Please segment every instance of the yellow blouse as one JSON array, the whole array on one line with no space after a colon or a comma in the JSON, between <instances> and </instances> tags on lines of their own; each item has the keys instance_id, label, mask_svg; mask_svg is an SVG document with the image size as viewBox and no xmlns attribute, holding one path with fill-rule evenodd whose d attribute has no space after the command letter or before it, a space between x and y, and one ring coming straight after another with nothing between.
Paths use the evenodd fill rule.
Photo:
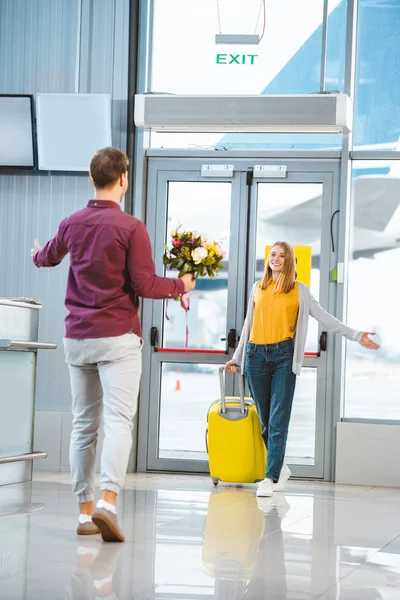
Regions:
<instances>
[{"instance_id":1,"label":"yellow blouse","mask_svg":"<svg viewBox=\"0 0 400 600\"><path fill-rule=\"evenodd\" d=\"M296 281L294 288L288 293L273 293L275 282L271 281L264 291L257 285L255 294L253 323L249 340L256 344L271 344L280 342L286 339L294 338L297 321L299 305L298 285Z\"/></svg>"}]
</instances>

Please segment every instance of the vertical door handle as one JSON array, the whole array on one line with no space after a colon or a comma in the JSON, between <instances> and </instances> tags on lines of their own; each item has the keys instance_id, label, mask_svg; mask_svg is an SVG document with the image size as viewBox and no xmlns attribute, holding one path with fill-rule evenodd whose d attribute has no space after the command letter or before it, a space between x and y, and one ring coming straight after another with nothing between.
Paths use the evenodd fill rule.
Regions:
<instances>
[{"instance_id":1,"label":"vertical door handle","mask_svg":"<svg viewBox=\"0 0 400 600\"><path fill-rule=\"evenodd\" d=\"M230 329L227 339L227 345L229 349L234 349L236 346L237 339L236 330L234 329Z\"/></svg>"},{"instance_id":2,"label":"vertical door handle","mask_svg":"<svg viewBox=\"0 0 400 600\"><path fill-rule=\"evenodd\" d=\"M327 350L327 333L326 331L322 331L319 340L319 350L318 355L319 355Z\"/></svg>"},{"instance_id":3,"label":"vertical door handle","mask_svg":"<svg viewBox=\"0 0 400 600\"><path fill-rule=\"evenodd\" d=\"M158 347L159 341L159 332L157 327L153 326L150 331L150 343L156 352Z\"/></svg>"},{"instance_id":4,"label":"vertical door handle","mask_svg":"<svg viewBox=\"0 0 400 600\"><path fill-rule=\"evenodd\" d=\"M233 349L236 347L236 343L238 340L235 329L230 329L228 333L227 337L221 338L221 341L227 341L225 353L227 354L229 353L229 349Z\"/></svg>"}]
</instances>

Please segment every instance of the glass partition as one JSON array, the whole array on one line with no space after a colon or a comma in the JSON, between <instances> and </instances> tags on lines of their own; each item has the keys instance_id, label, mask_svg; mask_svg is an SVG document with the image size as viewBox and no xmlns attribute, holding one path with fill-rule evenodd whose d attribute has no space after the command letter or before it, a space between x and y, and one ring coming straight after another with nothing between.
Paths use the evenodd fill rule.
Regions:
<instances>
[{"instance_id":1,"label":"glass partition","mask_svg":"<svg viewBox=\"0 0 400 600\"><path fill-rule=\"evenodd\" d=\"M156 93L191 94L304 94L320 92L323 21L323 0L268 0L265 4L265 24L261 0L167 0L155 0L152 57L152 91ZM228 135L189 133L185 134L151 133L151 147L190 148L263 148L270 147L293 148L335 148L341 146L341 135L275 134L232 134ZM343 90L345 57L344 53L346 25L346 0L329 0L326 69L326 90ZM215 36L219 34L259 34L261 38L258 45L216 45Z\"/></svg>"},{"instance_id":2,"label":"glass partition","mask_svg":"<svg viewBox=\"0 0 400 600\"><path fill-rule=\"evenodd\" d=\"M359 344L347 343L345 414L346 418L400 419L400 406L398 400L399 385L398 376L400 365L400 321L398 317L398 276L400 261L400 161L354 161L353 166L353 181L352 198L354 205L354 225L352 235L352 259L349 266L348 312L347 322L356 329L376 332L376 341L382 345L378 353L363 349Z\"/></svg>"}]
</instances>

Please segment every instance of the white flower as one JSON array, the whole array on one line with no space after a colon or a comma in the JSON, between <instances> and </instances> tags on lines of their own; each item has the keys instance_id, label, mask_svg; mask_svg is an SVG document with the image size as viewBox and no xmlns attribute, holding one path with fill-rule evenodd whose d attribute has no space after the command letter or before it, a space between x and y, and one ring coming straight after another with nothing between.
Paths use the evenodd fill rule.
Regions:
<instances>
[{"instance_id":1,"label":"white flower","mask_svg":"<svg viewBox=\"0 0 400 600\"><path fill-rule=\"evenodd\" d=\"M193 261L196 265L201 263L203 259L207 257L208 255L208 251L207 249L202 247L197 247L199 248L193 249L191 253Z\"/></svg>"}]
</instances>

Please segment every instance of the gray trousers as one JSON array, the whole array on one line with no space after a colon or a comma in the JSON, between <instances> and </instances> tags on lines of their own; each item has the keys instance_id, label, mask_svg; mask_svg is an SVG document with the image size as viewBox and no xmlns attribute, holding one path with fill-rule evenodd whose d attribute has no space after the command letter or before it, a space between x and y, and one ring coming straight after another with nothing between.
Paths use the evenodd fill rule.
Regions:
<instances>
[{"instance_id":1,"label":"gray trousers","mask_svg":"<svg viewBox=\"0 0 400 600\"><path fill-rule=\"evenodd\" d=\"M119 494L124 482L132 441L132 430L133 420L136 413L142 362L142 340L132 332L123 336L93 339L64 339L65 358L69 368L71 386L73 422L70 449L70 463L73 491L80 503L92 501L94 497L94 480L97 439L102 416L105 436L102 450L100 488Z\"/></svg>"}]
</instances>

